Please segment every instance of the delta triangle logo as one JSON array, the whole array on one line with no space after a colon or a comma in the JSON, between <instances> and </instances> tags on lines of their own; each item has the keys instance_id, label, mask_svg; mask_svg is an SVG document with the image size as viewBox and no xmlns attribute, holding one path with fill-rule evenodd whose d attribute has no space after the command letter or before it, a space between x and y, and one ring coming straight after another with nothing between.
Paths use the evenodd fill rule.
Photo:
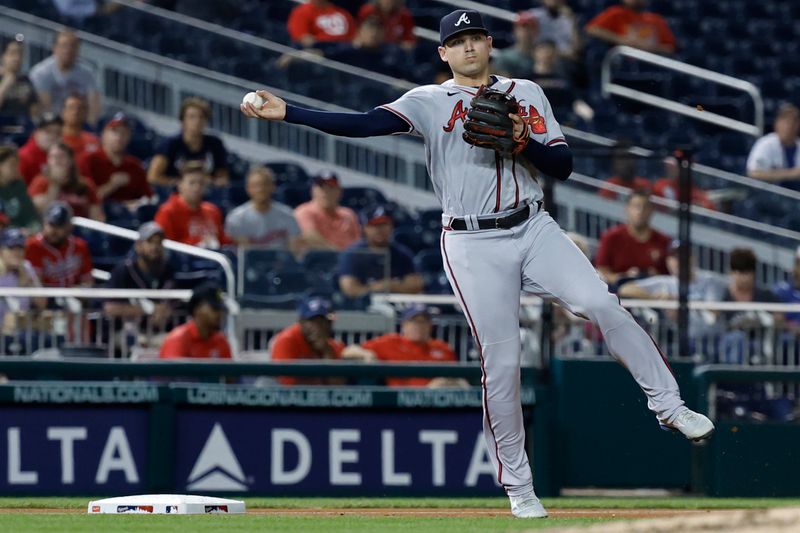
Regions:
<instances>
[{"instance_id":1,"label":"delta triangle logo","mask_svg":"<svg viewBox=\"0 0 800 533\"><path fill-rule=\"evenodd\" d=\"M187 480L187 489L202 491L247 491L246 477L220 424L216 422Z\"/></svg>"}]
</instances>

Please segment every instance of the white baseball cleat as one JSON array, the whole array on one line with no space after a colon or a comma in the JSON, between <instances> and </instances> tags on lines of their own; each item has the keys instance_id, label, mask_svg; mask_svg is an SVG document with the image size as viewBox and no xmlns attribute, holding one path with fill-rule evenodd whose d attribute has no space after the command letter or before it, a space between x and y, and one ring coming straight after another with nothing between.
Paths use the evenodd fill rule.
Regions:
<instances>
[{"instance_id":1,"label":"white baseball cleat","mask_svg":"<svg viewBox=\"0 0 800 533\"><path fill-rule=\"evenodd\" d=\"M519 496L509 496L512 514L517 518L545 518L549 515L542 505L540 501L533 491L532 492Z\"/></svg>"},{"instance_id":2,"label":"white baseball cleat","mask_svg":"<svg viewBox=\"0 0 800 533\"><path fill-rule=\"evenodd\" d=\"M681 433L688 439L697 442L710 438L715 429L714 424L705 416L701 414L684 407L678 414L673 416L670 420L660 423L662 429Z\"/></svg>"}]
</instances>

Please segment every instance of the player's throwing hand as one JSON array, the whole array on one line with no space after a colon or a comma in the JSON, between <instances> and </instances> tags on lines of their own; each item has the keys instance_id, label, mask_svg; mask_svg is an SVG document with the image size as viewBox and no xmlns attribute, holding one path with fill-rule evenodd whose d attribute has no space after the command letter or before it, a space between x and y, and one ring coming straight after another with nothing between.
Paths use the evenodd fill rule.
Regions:
<instances>
[{"instance_id":1,"label":"player's throwing hand","mask_svg":"<svg viewBox=\"0 0 800 533\"><path fill-rule=\"evenodd\" d=\"M251 118L259 118L269 120L279 121L284 119L286 114L286 104L284 100L265 90L259 90L255 92L259 97L263 98L265 102L262 106L258 107L249 102L240 104L241 111L247 116Z\"/></svg>"}]
</instances>

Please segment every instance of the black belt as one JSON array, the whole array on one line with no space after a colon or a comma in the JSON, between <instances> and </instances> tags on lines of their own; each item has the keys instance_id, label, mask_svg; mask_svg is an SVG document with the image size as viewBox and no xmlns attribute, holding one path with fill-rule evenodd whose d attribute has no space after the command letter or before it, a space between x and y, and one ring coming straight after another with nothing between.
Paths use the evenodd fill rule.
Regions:
<instances>
[{"instance_id":1,"label":"black belt","mask_svg":"<svg viewBox=\"0 0 800 533\"><path fill-rule=\"evenodd\" d=\"M478 219L478 229L484 230L489 229L509 229L521 223L530 217L531 205L526 205L525 207L509 215L503 217ZM464 231L468 229L465 219L459 218L454 218L450 224L452 230ZM542 201L537 201L535 205L537 210L541 210L542 205Z\"/></svg>"}]
</instances>

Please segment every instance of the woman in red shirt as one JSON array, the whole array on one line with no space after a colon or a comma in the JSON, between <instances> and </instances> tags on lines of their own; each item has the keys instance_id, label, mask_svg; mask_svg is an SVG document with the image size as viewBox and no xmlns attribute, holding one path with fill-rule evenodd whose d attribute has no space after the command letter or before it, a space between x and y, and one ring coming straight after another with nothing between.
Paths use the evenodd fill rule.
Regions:
<instances>
[{"instance_id":1,"label":"woman in red shirt","mask_svg":"<svg viewBox=\"0 0 800 533\"><path fill-rule=\"evenodd\" d=\"M62 141L53 145L48 151L47 167L43 173L35 177L29 186L28 192L37 208L42 212L53 202L57 200L68 203L76 216L88 217L100 221L105 221L104 213L93 184L79 175L73 150Z\"/></svg>"}]
</instances>

